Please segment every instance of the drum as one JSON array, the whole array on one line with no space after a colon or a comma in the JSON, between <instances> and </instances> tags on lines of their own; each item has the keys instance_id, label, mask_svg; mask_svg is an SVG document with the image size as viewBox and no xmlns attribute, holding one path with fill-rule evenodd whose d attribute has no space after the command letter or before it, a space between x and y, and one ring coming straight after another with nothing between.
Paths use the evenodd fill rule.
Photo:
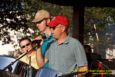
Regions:
<instances>
[{"instance_id":1,"label":"drum","mask_svg":"<svg viewBox=\"0 0 115 77\"><path fill-rule=\"evenodd\" d=\"M12 62L16 60L15 58L12 57L9 57L9 56L2 56L2 55L0 55L0 76L2 74L2 75L6 75L4 77L8 77L8 75L12 75L12 76L9 76L9 77L16 77L19 76L19 77L28 77L26 76L27 75L28 67L30 66L28 64L26 64L20 61L16 61L14 64L10 66L8 69L4 70L3 69L8 66ZM35 76L37 70L35 70L34 68L31 68L32 69L32 72L31 73L33 73L31 74L32 75L32 77L34 77ZM7 74L9 74L7 75ZM16 76L16 75L18 75Z\"/></svg>"},{"instance_id":2,"label":"drum","mask_svg":"<svg viewBox=\"0 0 115 77\"><path fill-rule=\"evenodd\" d=\"M57 71L49 68L43 68L39 69L40 70L36 73L35 77L57 77L58 73Z\"/></svg>"},{"instance_id":3,"label":"drum","mask_svg":"<svg viewBox=\"0 0 115 77\"><path fill-rule=\"evenodd\" d=\"M44 67L40 69L39 70L36 74L35 77L74 77L74 75L85 73L87 72L83 71L85 72L72 72L64 74L61 73L51 68L46 68Z\"/></svg>"}]
</instances>

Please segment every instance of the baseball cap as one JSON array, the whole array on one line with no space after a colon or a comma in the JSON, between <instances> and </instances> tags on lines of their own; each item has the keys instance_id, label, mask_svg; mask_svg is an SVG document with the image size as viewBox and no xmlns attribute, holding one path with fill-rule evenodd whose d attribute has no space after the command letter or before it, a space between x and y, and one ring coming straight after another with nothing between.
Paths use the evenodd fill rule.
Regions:
<instances>
[{"instance_id":1,"label":"baseball cap","mask_svg":"<svg viewBox=\"0 0 115 77\"><path fill-rule=\"evenodd\" d=\"M48 24L49 27L55 27L60 24L64 25L65 26L69 26L69 21L67 17L65 16L60 15L58 16L54 16L53 18Z\"/></svg>"},{"instance_id":2,"label":"baseball cap","mask_svg":"<svg viewBox=\"0 0 115 77\"><path fill-rule=\"evenodd\" d=\"M36 23L37 22L38 22L46 18L50 18L50 15L48 11L44 10L38 10L35 16L35 17L32 22Z\"/></svg>"}]
</instances>

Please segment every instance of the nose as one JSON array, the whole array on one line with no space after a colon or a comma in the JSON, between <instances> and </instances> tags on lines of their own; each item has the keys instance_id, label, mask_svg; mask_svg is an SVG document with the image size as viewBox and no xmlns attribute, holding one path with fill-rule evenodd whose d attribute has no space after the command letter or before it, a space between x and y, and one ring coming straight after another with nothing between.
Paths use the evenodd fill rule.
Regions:
<instances>
[{"instance_id":1,"label":"nose","mask_svg":"<svg viewBox=\"0 0 115 77\"><path fill-rule=\"evenodd\" d=\"M36 24L36 27L40 26L38 25L40 24Z\"/></svg>"},{"instance_id":2,"label":"nose","mask_svg":"<svg viewBox=\"0 0 115 77\"><path fill-rule=\"evenodd\" d=\"M51 27L51 32L53 32L53 29Z\"/></svg>"}]
</instances>

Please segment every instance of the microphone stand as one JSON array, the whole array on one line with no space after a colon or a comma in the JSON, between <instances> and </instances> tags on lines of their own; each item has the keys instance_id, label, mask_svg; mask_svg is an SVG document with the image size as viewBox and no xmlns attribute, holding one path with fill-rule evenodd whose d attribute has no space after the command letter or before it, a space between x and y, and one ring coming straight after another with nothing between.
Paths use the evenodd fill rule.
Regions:
<instances>
[{"instance_id":1,"label":"microphone stand","mask_svg":"<svg viewBox=\"0 0 115 77\"><path fill-rule=\"evenodd\" d=\"M28 77L32 77L32 73L31 62L31 55L29 58L29 64L27 72L28 70Z\"/></svg>"},{"instance_id":2,"label":"microphone stand","mask_svg":"<svg viewBox=\"0 0 115 77\"><path fill-rule=\"evenodd\" d=\"M25 53L21 56L16 59L16 60L11 62L10 64L5 67L3 67L5 68L1 70L4 71L7 69L9 69L11 73L12 68L10 67L16 62L29 53L31 50L30 51Z\"/></svg>"}]
</instances>

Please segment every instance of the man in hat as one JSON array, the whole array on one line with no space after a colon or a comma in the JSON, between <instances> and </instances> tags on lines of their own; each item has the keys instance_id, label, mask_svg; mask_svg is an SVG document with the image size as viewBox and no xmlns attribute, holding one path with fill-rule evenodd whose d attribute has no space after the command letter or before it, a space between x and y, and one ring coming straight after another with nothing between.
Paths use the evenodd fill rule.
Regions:
<instances>
[{"instance_id":1,"label":"man in hat","mask_svg":"<svg viewBox=\"0 0 115 77\"><path fill-rule=\"evenodd\" d=\"M42 56L44 57L46 51L48 47L49 47L53 40L53 37L50 29L47 25L50 21L51 18L49 12L47 10L41 9L43 10L38 10L33 21L31 22L35 23L40 32L42 36L43 42L41 46ZM36 39L35 37L35 41L37 39L40 39L40 37L39 35ZM45 64L45 67L48 67L48 64Z\"/></svg>"},{"instance_id":2,"label":"man in hat","mask_svg":"<svg viewBox=\"0 0 115 77\"><path fill-rule=\"evenodd\" d=\"M47 59L48 57L49 67L50 68L51 68L55 70L64 74L69 73L73 71L75 72L75 71L79 72L80 71L86 71L88 70L87 63L86 55L84 49L82 45L78 40L73 38L69 36L67 30L68 32L69 25L69 21L67 17L65 16L60 16L62 15L58 16L53 17L53 18L48 24L48 25L51 29L53 36L56 40L52 43L47 51L45 56L46 56ZM84 73L80 74L76 75L76 76L83 77L84 75Z\"/></svg>"}]
</instances>

